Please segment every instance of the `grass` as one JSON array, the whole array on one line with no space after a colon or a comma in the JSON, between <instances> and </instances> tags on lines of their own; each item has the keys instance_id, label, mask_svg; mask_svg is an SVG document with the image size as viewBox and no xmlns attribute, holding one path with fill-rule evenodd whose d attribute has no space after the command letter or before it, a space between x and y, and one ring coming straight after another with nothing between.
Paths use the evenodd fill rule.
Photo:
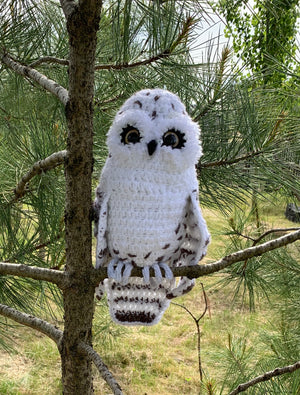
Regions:
<instances>
[{"instance_id":1,"label":"grass","mask_svg":"<svg viewBox=\"0 0 300 395\"><path fill-rule=\"evenodd\" d=\"M197 348L196 326L190 316L179 306L171 305L158 325L151 327L119 327L109 321L107 307L99 303L96 308L94 331L97 335L94 341L94 346L117 379L126 395L151 395L200 394ZM219 274L198 279L196 287L187 295L176 300L176 302L185 306L197 316L203 312L204 304L200 282L204 284L209 300L209 310L201 322L201 354L205 380L220 389L226 375L226 354L229 333L232 339L245 341L247 350L253 348L255 359L266 355L269 351L261 340L261 334L273 331L272 321L276 320L276 314L264 298L259 300L255 312L249 313L248 309L237 301L233 306L231 289L213 286L222 275ZM40 394L55 395L61 393L60 374L60 358L55 346L49 339L26 328L14 327L15 353L9 354L0 350L0 394L15 395L34 395ZM211 210L203 210L212 236L206 263L222 257L226 242L226 237L221 235L221 230L228 222L218 212ZM261 209L264 214L263 221L275 227L290 227L295 225L285 219L283 205L266 202ZM95 371L95 394L111 394L111 391ZM101 336L101 329L106 327L105 336Z\"/></svg>"}]
</instances>

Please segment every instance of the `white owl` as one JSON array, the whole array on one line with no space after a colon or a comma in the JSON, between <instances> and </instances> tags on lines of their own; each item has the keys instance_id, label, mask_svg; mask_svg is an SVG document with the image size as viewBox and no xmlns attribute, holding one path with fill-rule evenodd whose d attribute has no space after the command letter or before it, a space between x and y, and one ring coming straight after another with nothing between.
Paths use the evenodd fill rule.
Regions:
<instances>
[{"instance_id":1,"label":"white owl","mask_svg":"<svg viewBox=\"0 0 300 395\"><path fill-rule=\"evenodd\" d=\"M103 281L96 290L96 297L101 298L106 290L112 319L119 324L130 325L152 325L158 322L172 299L189 291L194 285L194 281L183 276L177 285L170 268L178 266L198 264L205 254L210 237L199 206L198 195L198 184L195 166L201 155L199 129L186 112L185 107L176 95L166 90L158 89L147 89L138 92L128 99L118 112L108 133L107 143L109 150L109 156L103 169L99 184L96 190L95 209L95 234L97 238L96 259L96 267L108 267L108 278ZM134 266L142 267L144 278L129 277ZM149 277L149 267L155 270L155 277Z\"/></svg>"}]
</instances>

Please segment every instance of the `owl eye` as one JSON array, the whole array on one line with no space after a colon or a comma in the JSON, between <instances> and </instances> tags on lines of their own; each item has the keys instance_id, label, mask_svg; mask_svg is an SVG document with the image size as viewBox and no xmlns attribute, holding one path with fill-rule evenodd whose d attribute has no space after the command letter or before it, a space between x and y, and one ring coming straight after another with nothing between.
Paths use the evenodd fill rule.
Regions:
<instances>
[{"instance_id":1,"label":"owl eye","mask_svg":"<svg viewBox=\"0 0 300 395\"><path fill-rule=\"evenodd\" d=\"M123 128L123 132L121 134L121 141L124 145L129 144L134 144L138 143L141 139L140 133L139 130L134 127L128 124L126 128Z\"/></svg>"},{"instance_id":2,"label":"owl eye","mask_svg":"<svg viewBox=\"0 0 300 395\"><path fill-rule=\"evenodd\" d=\"M184 138L184 133L181 133L180 131L173 129L169 129L163 136L163 141L162 145L169 146L171 146L173 150L174 148L179 149L183 147L184 147L184 143L187 141Z\"/></svg>"}]
</instances>

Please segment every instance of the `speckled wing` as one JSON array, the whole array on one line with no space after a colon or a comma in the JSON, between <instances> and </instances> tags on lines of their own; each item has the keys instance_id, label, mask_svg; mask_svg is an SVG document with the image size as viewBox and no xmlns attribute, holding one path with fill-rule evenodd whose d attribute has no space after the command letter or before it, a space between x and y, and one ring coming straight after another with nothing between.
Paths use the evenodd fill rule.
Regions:
<instances>
[{"instance_id":1,"label":"speckled wing","mask_svg":"<svg viewBox=\"0 0 300 395\"><path fill-rule=\"evenodd\" d=\"M198 199L198 191L194 190L192 194L188 197L183 217L176 230L179 236L181 243L178 248L178 250L174 256L171 266L175 267L191 265L197 265L200 260L206 255L208 245L210 241L210 235L208 231L207 226L202 214ZM167 298L170 299L180 296L190 291L193 287L195 283L195 280L188 279L187 277L181 277L177 286L168 292Z\"/></svg>"},{"instance_id":2,"label":"speckled wing","mask_svg":"<svg viewBox=\"0 0 300 395\"><path fill-rule=\"evenodd\" d=\"M107 265L111 257L108 249L106 236L107 228L108 204L109 196L103 192L101 181L97 188L96 193L96 198L94 202L95 221L94 230L94 234L97 239L96 252L96 268L102 267ZM98 299L102 299L104 292L104 285L103 280L96 289L95 292Z\"/></svg>"}]
</instances>

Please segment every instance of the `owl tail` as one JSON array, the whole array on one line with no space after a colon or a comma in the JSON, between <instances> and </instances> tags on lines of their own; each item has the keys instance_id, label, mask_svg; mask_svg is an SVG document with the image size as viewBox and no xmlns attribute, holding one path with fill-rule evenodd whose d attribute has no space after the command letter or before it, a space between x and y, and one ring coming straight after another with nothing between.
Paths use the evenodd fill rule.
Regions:
<instances>
[{"instance_id":1,"label":"owl tail","mask_svg":"<svg viewBox=\"0 0 300 395\"><path fill-rule=\"evenodd\" d=\"M175 281L174 279L163 279L159 282L153 278L151 278L149 283L145 283L143 278L135 277L130 277L126 285L120 283L110 278L104 281L104 285L107 295L111 318L118 324L127 325L139 325L150 326L158 323L162 317L170 302L167 295L171 288L173 288Z\"/></svg>"}]
</instances>

